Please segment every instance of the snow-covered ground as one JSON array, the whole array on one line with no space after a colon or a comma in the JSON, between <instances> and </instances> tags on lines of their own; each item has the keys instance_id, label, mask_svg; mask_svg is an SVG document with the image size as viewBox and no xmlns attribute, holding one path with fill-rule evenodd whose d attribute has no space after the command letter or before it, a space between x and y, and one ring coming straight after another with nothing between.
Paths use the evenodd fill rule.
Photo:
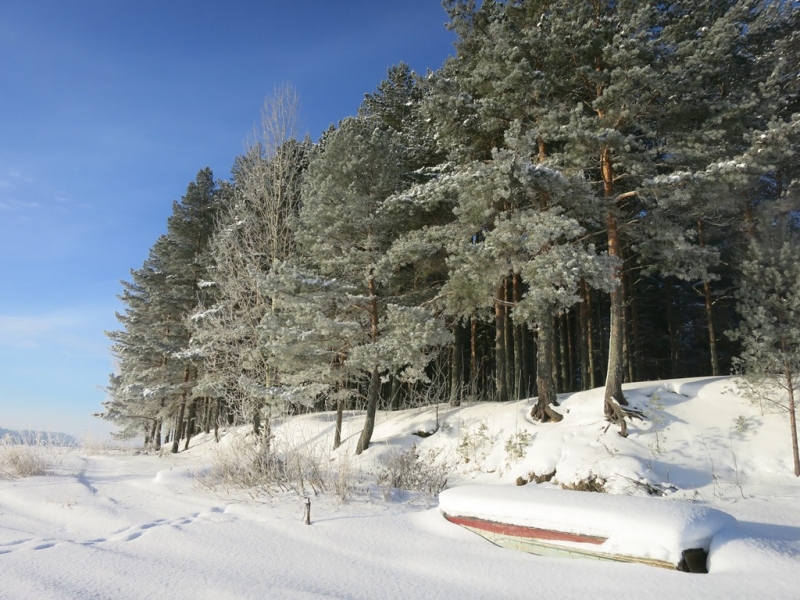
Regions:
<instances>
[{"instance_id":1,"label":"snow-covered ground","mask_svg":"<svg viewBox=\"0 0 800 600\"><path fill-rule=\"evenodd\" d=\"M436 429L437 417L433 407L380 414L371 448L357 460L351 453L363 420L355 413L345 421L346 447L340 452L328 453L333 433L333 414L302 415L276 427L276 443L291 441L324 454L323 464L333 473L347 470L356 489L344 503L331 490L312 497L311 526L303 524L303 499L289 490L271 497L207 486L208 465L218 451L213 439L197 437L189 451L164 456L72 450L54 475L0 481L0 598L148 598L178 595L194 598L543 598L798 598L796 575L800 570L800 483L792 474L789 426L785 415L765 414L738 394L733 379L706 378L626 385L628 399L648 415L648 420L631 422L626 440L603 420L601 389L563 397L561 423L539 425L528 420L530 401L438 408L439 431L425 439L413 434ZM435 497L388 490L375 483L375 476L393 455L416 444L418 454L448 465L450 487L472 483L514 487L516 480L556 473L546 487L592 484L619 494L642 495L659 488L671 500L724 510L739 521L713 538L708 575L694 575L639 565L540 557L501 548L442 518ZM230 445L236 434L229 433L219 446Z\"/></svg>"}]
</instances>

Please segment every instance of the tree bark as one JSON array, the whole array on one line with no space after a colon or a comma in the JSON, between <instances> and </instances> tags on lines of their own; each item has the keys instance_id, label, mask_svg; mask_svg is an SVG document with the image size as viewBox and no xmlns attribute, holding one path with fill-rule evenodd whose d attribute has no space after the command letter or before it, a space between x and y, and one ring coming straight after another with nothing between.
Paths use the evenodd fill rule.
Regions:
<instances>
[{"instance_id":1,"label":"tree bark","mask_svg":"<svg viewBox=\"0 0 800 600\"><path fill-rule=\"evenodd\" d=\"M622 434L627 432L623 414L619 407L628 405L622 391L623 373L623 324L624 314L623 293L618 266L614 277L616 284L611 293L610 298L611 308L608 353L608 363L606 377L604 400L604 413L608 419L620 426ZM609 255L622 259L619 243L617 222L613 213L610 209L606 215L606 222L608 237Z\"/></svg>"},{"instance_id":2,"label":"tree bark","mask_svg":"<svg viewBox=\"0 0 800 600\"><path fill-rule=\"evenodd\" d=\"M613 273L614 287L610 295L610 316L608 356L604 401L604 411L607 417L611 418L618 414L614 404L627 405L622 391L623 373L623 348L624 292L622 285L621 271L624 267L619 238L618 224L614 212L615 206L608 206L605 219L608 241L608 252L610 256L618 259L620 263ZM600 163L606 201L611 203L611 198L614 194L614 171L610 147L606 146L601 152Z\"/></svg>"}]
</instances>

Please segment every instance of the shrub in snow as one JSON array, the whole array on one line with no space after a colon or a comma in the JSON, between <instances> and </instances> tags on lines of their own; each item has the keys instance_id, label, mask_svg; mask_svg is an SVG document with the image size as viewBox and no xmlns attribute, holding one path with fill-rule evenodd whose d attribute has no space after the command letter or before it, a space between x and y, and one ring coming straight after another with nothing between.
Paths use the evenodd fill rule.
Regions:
<instances>
[{"instance_id":1,"label":"shrub in snow","mask_svg":"<svg viewBox=\"0 0 800 600\"><path fill-rule=\"evenodd\" d=\"M486 451L491 445L491 440L488 427L485 422L481 422L474 431L466 431L460 441L458 447L458 453L461 459L465 463L474 463L477 467L486 457Z\"/></svg>"},{"instance_id":2,"label":"shrub in snow","mask_svg":"<svg viewBox=\"0 0 800 600\"><path fill-rule=\"evenodd\" d=\"M306 444L291 444L269 443L261 436L229 434L221 445L215 448L210 468L203 478L204 483L212 487L222 486L250 490L251 492L271 494L286 491L293 491L300 495L304 495L310 490L315 494L326 489L326 479L322 453L314 446Z\"/></svg>"},{"instance_id":3,"label":"shrub in snow","mask_svg":"<svg viewBox=\"0 0 800 600\"><path fill-rule=\"evenodd\" d=\"M509 466L513 463L524 458L528 447L531 445L532 437L528 431L520 430L511 435L506 439L504 448L507 455L507 462Z\"/></svg>"},{"instance_id":4,"label":"shrub in snow","mask_svg":"<svg viewBox=\"0 0 800 600\"><path fill-rule=\"evenodd\" d=\"M393 453L383 468L379 470L377 479L378 483L384 490L384 495L388 497L392 488L423 492L435 496L445 489L450 474L451 468L447 462L439 460L440 450L430 450L423 458L419 455L416 444L406 451Z\"/></svg>"},{"instance_id":5,"label":"shrub in snow","mask_svg":"<svg viewBox=\"0 0 800 600\"><path fill-rule=\"evenodd\" d=\"M19 440L7 435L0 439L0 476L7 478L29 477L50 474L61 464L68 449L56 445L43 437L38 437L33 440Z\"/></svg>"}]
</instances>

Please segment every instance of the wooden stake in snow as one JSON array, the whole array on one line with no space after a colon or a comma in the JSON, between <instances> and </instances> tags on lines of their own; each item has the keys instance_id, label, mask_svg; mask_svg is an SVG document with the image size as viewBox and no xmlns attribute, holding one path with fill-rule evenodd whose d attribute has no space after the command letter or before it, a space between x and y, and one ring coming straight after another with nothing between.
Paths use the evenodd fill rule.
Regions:
<instances>
[{"instance_id":1,"label":"wooden stake in snow","mask_svg":"<svg viewBox=\"0 0 800 600\"><path fill-rule=\"evenodd\" d=\"M305 509L304 520L305 524L310 525L310 517L311 501L309 497L305 497Z\"/></svg>"}]
</instances>

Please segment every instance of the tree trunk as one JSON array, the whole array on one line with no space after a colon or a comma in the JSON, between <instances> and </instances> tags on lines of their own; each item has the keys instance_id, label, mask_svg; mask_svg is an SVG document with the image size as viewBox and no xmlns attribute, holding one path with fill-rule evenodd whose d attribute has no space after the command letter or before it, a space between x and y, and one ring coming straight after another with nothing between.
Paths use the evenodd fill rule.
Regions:
<instances>
[{"instance_id":1,"label":"tree trunk","mask_svg":"<svg viewBox=\"0 0 800 600\"><path fill-rule=\"evenodd\" d=\"M508 391L508 397L515 400L518 398L515 384L517 368L516 361L513 329L514 329L512 320L510 316L511 311L510 302L512 295L509 288L511 283L508 277L505 280L504 290L505 294L503 298L505 303L504 314L504 340L506 363L506 388Z\"/></svg>"},{"instance_id":2,"label":"tree trunk","mask_svg":"<svg viewBox=\"0 0 800 600\"><path fill-rule=\"evenodd\" d=\"M335 430L333 446L333 450L338 449L341 445L342 424L343 418L343 414L344 402L342 398L338 398L337 401L336 413Z\"/></svg>"},{"instance_id":3,"label":"tree trunk","mask_svg":"<svg viewBox=\"0 0 800 600\"><path fill-rule=\"evenodd\" d=\"M479 383L477 337L477 315L471 316L470 331L470 389L471 401L474 402L478 400L478 387Z\"/></svg>"},{"instance_id":4,"label":"tree trunk","mask_svg":"<svg viewBox=\"0 0 800 600\"><path fill-rule=\"evenodd\" d=\"M707 278L703 278L703 287L709 344L712 373L713 376L719 376L721 372L719 364L718 352L715 331L713 315L713 305L711 291L709 282ZM699 219L697 222L698 238L700 247L705 249L704 229L703 222Z\"/></svg>"},{"instance_id":5,"label":"tree trunk","mask_svg":"<svg viewBox=\"0 0 800 600\"><path fill-rule=\"evenodd\" d=\"M394 411L400 410L402 403L402 398L403 392L402 383L396 375L392 376L391 385L391 410Z\"/></svg>"},{"instance_id":6,"label":"tree trunk","mask_svg":"<svg viewBox=\"0 0 800 600\"><path fill-rule=\"evenodd\" d=\"M203 430L206 434L210 433L211 427L211 423L214 411L212 398L209 397L204 399L205 412L204 413L204 421Z\"/></svg>"},{"instance_id":7,"label":"tree trunk","mask_svg":"<svg viewBox=\"0 0 800 600\"><path fill-rule=\"evenodd\" d=\"M253 430L254 435L259 436L261 435L262 431L261 412L258 403L255 403L255 407L252 414Z\"/></svg>"},{"instance_id":8,"label":"tree trunk","mask_svg":"<svg viewBox=\"0 0 800 600\"><path fill-rule=\"evenodd\" d=\"M525 368L523 350L523 340L524 332L521 325L513 325L513 340L515 363L514 388L515 392L514 399L520 399L525 397L524 382L524 376ZM512 297L515 307L521 298L521 279L519 274L515 274L512 281L513 283Z\"/></svg>"},{"instance_id":9,"label":"tree trunk","mask_svg":"<svg viewBox=\"0 0 800 600\"><path fill-rule=\"evenodd\" d=\"M579 334L580 356L580 378L581 390L585 390L590 389L589 359L590 335L590 329L588 303L586 292L586 284L582 279L580 285L581 301L579 307Z\"/></svg>"},{"instance_id":10,"label":"tree trunk","mask_svg":"<svg viewBox=\"0 0 800 600\"><path fill-rule=\"evenodd\" d=\"M568 335L567 322L567 315L564 313L557 317L558 321L558 337L560 364L560 389L561 393L569 391L569 367L568 365L569 359L567 351L568 346L567 339Z\"/></svg>"},{"instance_id":11,"label":"tree trunk","mask_svg":"<svg viewBox=\"0 0 800 600\"><path fill-rule=\"evenodd\" d=\"M787 364L786 369L786 375L787 387L789 390L789 424L792 429L792 458L794 458L794 473L795 477L800 477L800 452L797 447L797 413L795 412L794 391L792 384L792 374Z\"/></svg>"},{"instance_id":12,"label":"tree trunk","mask_svg":"<svg viewBox=\"0 0 800 600\"><path fill-rule=\"evenodd\" d=\"M175 418L175 425L173 429L173 438L171 450L172 453L179 453L179 443L182 437L183 429L183 422L185 410L185 396L179 406L179 411Z\"/></svg>"},{"instance_id":13,"label":"tree trunk","mask_svg":"<svg viewBox=\"0 0 800 600\"><path fill-rule=\"evenodd\" d=\"M680 376L678 369L678 359L677 336L673 317L671 288L667 284L666 307L670 355L670 363L671 377L675 378Z\"/></svg>"},{"instance_id":14,"label":"tree trunk","mask_svg":"<svg viewBox=\"0 0 800 600\"><path fill-rule=\"evenodd\" d=\"M798 439L796 417L796 407L794 395L792 372L787 362L786 364L786 372L787 386L789 397L789 410L791 433L793 448L794 473L796 477L800 477L800 452L798 449Z\"/></svg>"},{"instance_id":15,"label":"tree trunk","mask_svg":"<svg viewBox=\"0 0 800 600\"><path fill-rule=\"evenodd\" d=\"M219 431L219 427L221 415L221 399L217 398L215 405L214 427L214 431L215 441L218 442L220 441Z\"/></svg>"},{"instance_id":16,"label":"tree trunk","mask_svg":"<svg viewBox=\"0 0 800 600\"><path fill-rule=\"evenodd\" d=\"M363 430L358 442L355 454L359 455L369 447L375 424L375 420L380 390L380 375L379 366L375 365L372 371L368 399L366 419ZM368 281L368 288L370 295L370 302L369 306L371 325L371 343L376 345L379 333L379 320L376 287L373 274L371 272Z\"/></svg>"},{"instance_id":17,"label":"tree trunk","mask_svg":"<svg viewBox=\"0 0 800 600\"><path fill-rule=\"evenodd\" d=\"M189 406L189 414L187 419L186 434L186 441L184 446L184 450L188 450L191 438L193 436L196 424L196 409L197 399L192 400Z\"/></svg>"},{"instance_id":18,"label":"tree trunk","mask_svg":"<svg viewBox=\"0 0 800 600\"><path fill-rule=\"evenodd\" d=\"M745 199L744 208L744 216L749 240L754 240L756 236L756 225L754 216L753 216L751 204L746 192L743 193Z\"/></svg>"},{"instance_id":19,"label":"tree trunk","mask_svg":"<svg viewBox=\"0 0 800 600\"><path fill-rule=\"evenodd\" d=\"M161 437L162 423L162 419L158 418L155 423L155 427L152 442L153 446L156 450L160 450L162 444Z\"/></svg>"},{"instance_id":20,"label":"tree trunk","mask_svg":"<svg viewBox=\"0 0 800 600\"><path fill-rule=\"evenodd\" d=\"M619 271L621 265L616 268L615 276L616 284L611 293L610 300L611 305L609 334L608 359L604 399L604 413L606 418L620 427L620 435L627 437L627 426L625 420L625 415L621 407L628 404L622 392L623 372L623 340L624 304L622 283ZM606 215L606 221L608 236L609 255L622 259L619 243L617 221L610 208Z\"/></svg>"},{"instance_id":21,"label":"tree trunk","mask_svg":"<svg viewBox=\"0 0 800 600\"><path fill-rule=\"evenodd\" d=\"M520 336L522 339L522 355L521 362L522 368L521 377L523 398L528 398L532 396L531 374L532 370L531 343L531 334L529 328L525 325L520 325Z\"/></svg>"},{"instance_id":22,"label":"tree trunk","mask_svg":"<svg viewBox=\"0 0 800 600\"><path fill-rule=\"evenodd\" d=\"M537 347L537 381L538 399L531 411L530 415L533 419L541 422L558 421L562 419L561 415L550 408L551 405L558 405L555 383L553 377L553 366L551 361L554 344L554 315L548 315L539 320L538 326Z\"/></svg>"},{"instance_id":23,"label":"tree trunk","mask_svg":"<svg viewBox=\"0 0 800 600\"><path fill-rule=\"evenodd\" d=\"M636 381L643 381L646 379L642 362L643 360L643 352L641 342L640 325L637 299L635 289L631 299L631 307L632 327L634 342L634 364Z\"/></svg>"},{"instance_id":24,"label":"tree trunk","mask_svg":"<svg viewBox=\"0 0 800 600\"><path fill-rule=\"evenodd\" d=\"M800 477L800 452L798 449L798 439L796 417L796 405L794 395L794 373L788 360L784 360L784 373L786 381L786 388L788 392L790 425L791 431L793 459L794 465L794 473L796 477ZM781 337L781 349L785 357L787 353L787 347L785 339Z\"/></svg>"},{"instance_id":25,"label":"tree trunk","mask_svg":"<svg viewBox=\"0 0 800 600\"><path fill-rule=\"evenodd\" d=\"M623 315L622 323L623 361L623 373L624 381L629 382L633 381L633 364L631 352L629 324L628 289L627 275L623 269L621 276Z\"/></svg>"},{"instance_id":26,"label":"tree trunk","mask_svg":"<svg viewBox=\"0 0 800 600\"><path fill-rule=\"evenodd\" d=\"M152 422L147 434L145 444L145 448L158 448L155 438L158 421L156 418Z\"/></svg>"},{"instance_id":27,"label":"tree trunk","mask_svg":"<svg viewBox=\"0 0 800 600\"><path fill-rule=\"evenodd\" d=\"M595 389L597 387L597 369L595 363L595 331L591 292L584 284L586 294L587 310L587 344L589 375L589 389Z\"/></svg>"},{"instance_id":28,"label":"tree trunk","mask_svg":"<svg viewBox=\"0 0 800 600\"><path fill-rule=\"evenodd\" d=\"M461 394L463 386L463 337L460 324L457 322L453 324L453 335L454 339L452 347L451 377L450 386L450 394L449 403L451 407L458 407L461 403Z\"/></svg>"},{"instance_id":29,"label":"tree trunk","mask_svg":"<svg viewBox=\"0 0 800 600\"><path fill-rule=\"evenodd\" d=\"M571 392L576 390L576 387L574 379L575 375L575 356L573 342L573 329L574 317L572 317L570 312L565 312L565 330L567 346L566 348L568 360L567 361L568 374L567 379L567 391Z\"/></svg>"},{"instance_id":30,"label":"tree trunk","mask_svg":"<svg viewBox=\"0 0 800 600\"><path fill-rule=\"evenodd\" d=\"M607 417L612 417L615 413L614 403L621 405L628 405L622 391L623 375L623 323L624 317L623 290L618 266L614 275L615 285L610 295L610 302L611 306L610 317L608 355L608 363L606 377L604 401L604 411ZM606 222L608 237L609 255L622 260L618 236L618 228L616 219L610 209L606 215Z\"/></svg>"},{"instance_id":31,"label":"tree trunk","mask_svg":"<svg viewBox=\"0 0 800 600\"><path fill-rule=\"evenodd\" d=\"M358 442L355 454L360 455L364 450L368 449L374 429L380 388L380 374L379 369L376 365L372 370L365 424Z\"/></svg>"},{"instance_id":32,"label":"tree trunk","mask_svg":"<svg viewBox=\"0 0 800 600\"><path fill-rule=\"evenodd\" d=\"M505 293L505 281L498 288L495 303L495 353L496 373L495 377L496 397L497 401L504 402L508 400L508 391L506 385L506 374L507 364L505 351L506 347L505 340L505 307L503 304Z\"/></svg>"},{"instance_id":33,"label":"tree trunk","mask_svg":"<svg viewBox=\"0 0 800 600\"><path fill-rule=\"evenodd\" d=\"M179 453L179 443L183 435L184 418L186 403L187 390L184 389L181 394L181 399L179 407L179 411L176 419L175 430L171 452L174 453ZM183 378L184 388L189 379L189 367L185 367Z\"/></svg>"}]
</instances>

